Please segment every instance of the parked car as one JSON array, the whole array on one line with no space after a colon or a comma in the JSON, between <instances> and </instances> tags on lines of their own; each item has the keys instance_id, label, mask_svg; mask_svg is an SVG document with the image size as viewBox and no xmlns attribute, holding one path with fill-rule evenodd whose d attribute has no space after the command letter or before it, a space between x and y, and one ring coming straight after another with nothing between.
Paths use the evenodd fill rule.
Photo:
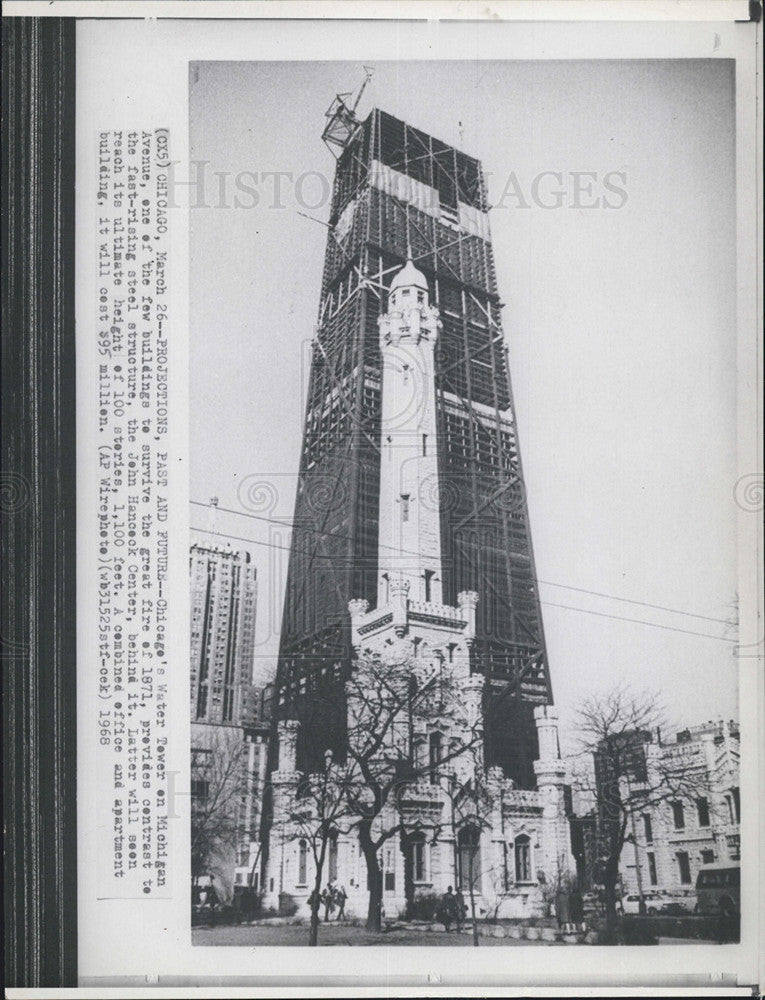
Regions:
<instances>
[{"instance_id":1,"label":"parked car","mask_svg":"<svg viewBox=\"0 0 765 1000\"><path fill-rule=\"evenodd\" d=\"M646 913L650 915L656 914L660 911L662 902L661 896L656 891L648 891L643 893L643 898L645 902ZM636 893L631 893L622 898L622 912L625 914L640 914L640 896Z\"/></svg>"},{"instance_id":2,"label":"parked car","mask_svg":"<svg viewBox=\"0 0 765 1000\"><path fill-rule=\"evenodd\" d=\"M695 912L702 913L718 913L728 916L740 914L740 867L722 864L707 865L701 869L697 877L696 888L697 901Z\"/></svg>"},{"instance_id":3,"label":"parked car","mask_svg":"<svg viewBox=\"0 0 765 1000\"><path fill-rule=\"evenodd\" d=\"M687 915L689 912L688 908L682 903L675 900L662 902L659 910L660 914L679 916Z\"/></svg>"},{"instance_id":4,"label":"parked car","mask_svg":"<svg viewBox=\"0 0 765 1000\"><path fill-rule=\"evenodd\" d=\"M659 909L661 913L680 915L693 912L696 904L696 894L694 889L688 889L678 888L676 889L670 889L660 890L659 895L661 904Z\"/></svg>"}]
</instances>

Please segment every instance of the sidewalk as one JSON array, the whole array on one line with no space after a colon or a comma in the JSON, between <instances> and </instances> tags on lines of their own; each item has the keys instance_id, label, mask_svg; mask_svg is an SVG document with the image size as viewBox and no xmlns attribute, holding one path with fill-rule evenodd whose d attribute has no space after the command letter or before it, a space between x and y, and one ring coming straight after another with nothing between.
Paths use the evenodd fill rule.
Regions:
<instances>
[{"instance_id":1,"label":"sidewalk","mask_svg":"<svg viewBox=\"0 0 765 1000\"><path fill-rule=\"evenodd\" d=\"M362 928L335 922L326 923L322 922L319 927L318 946L374 946L393 947L408 946L431 947L473 947L472 931L464 927L462 933L446 933L440 924L437 930L408 926L397 926L386 932L374 933ZM192 930L192 943L196 946L308 946L309 925L288 924L275 926L253 925L198 927ZM514 938L481 935L479 947L548 945L561 943L539 939L530 941Z\"/></svg>"}]
</instances>

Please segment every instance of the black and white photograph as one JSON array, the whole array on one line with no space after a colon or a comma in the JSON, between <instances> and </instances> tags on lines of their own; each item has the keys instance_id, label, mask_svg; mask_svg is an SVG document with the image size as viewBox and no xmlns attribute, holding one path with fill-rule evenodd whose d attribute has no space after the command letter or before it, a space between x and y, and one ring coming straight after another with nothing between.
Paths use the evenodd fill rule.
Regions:
<instances>
[{"instance_id":1,"label":"black and white photograph","mask_svg":"<svg viewBox=\"0 0 765 1000\"><path fill-rule=\"evenodd\" d=\"M6 988L11 1000L46 996L300 996L761 995L764 802L762 363L762 29L760 0L417 0L204 1L9 0L3 11L2 617Z\"/></svg>"},{"instance_id":2,"label":"black and white photograph","mask_svg":"<svg viewBox=\"0 0 765 1000\"><path fill-rule=\"evenodd\" d=\"M190 605L192 919L196 944L505 946L737 940L739 931L740 823L735 517L735 270L734 78L730 61L190 63L191 341L191 488Z\"/></svg>"}]
</instances>

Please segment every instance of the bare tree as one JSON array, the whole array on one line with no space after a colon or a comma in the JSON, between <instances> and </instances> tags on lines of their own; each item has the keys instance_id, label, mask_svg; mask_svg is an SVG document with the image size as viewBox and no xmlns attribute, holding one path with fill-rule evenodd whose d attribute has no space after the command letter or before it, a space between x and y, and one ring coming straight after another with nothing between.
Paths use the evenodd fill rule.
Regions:
<instances>
[{"instance_id":1,"label":"bare tree","mask_svg":"<svg viewBox=\"0 0 765 1000\"><path fill-rule=\"evenodd\" d=\"M311 853L314 864L314 884L309 900L311 911L309 937L309 946L316 946L318 942L319 912L321 887L328 850L332 838L349 831L352 823L349 811L350 790L355 783L354 778L355 767L351 764L333 765L331 752L327 751L325 768L319 772L311 774L298 785L294 809L290 816L293 839L303 840Z\"/></svg>"},{"instance_id":2,"label":"bare tree","mask_svg":"<svg viewBox=\"0 0 765 1000\"><path fill-rule=\"evenodd\" d=\"M480 895L481 883L484 876L480 866L479 844L483 831L491 828L492 799L483 779L483 771L477 766L474 776L462 782L455 778L448 782L452 807L451 812L452 826L455 844L458 844L462 833L467 843L466 853L467 865L462 863L457 866L457 873L462 885L466 885L469 898L473 945L478 948L479 939L476 909L476 889Z\"/></svg>"},{"instance_id":3,"label":"bare tree","mask_svg":"<svg viewBox=\"0 0 765 1000\"><path fill-rule=\"evenodd\" d=\"M415 818L407 809L407 790L420 781L435 781L437 769L460 757L481 741L480 709L476 710L476 699L465 694L471 684L468 678L468 688L443 667L403 655L397 658L394 650L386 659L373 657L357 660L346 684L348 719L347 759L353 773L346 785L347 800L366 863L369 887L369 900L366 927L377 931L381 930L383 886L379 853L383 845L394 836L410 832ZM437 725L448 732L448 741L439 744L435 756L432 748L426 753L418 752L418 737L433 731Z\"/></svg>"},{"instance_id":4,"label":"bare tree","mask_svg":"<svg viewBox=\"0 0 765 1000\"><path fill-rule=\"evenodd\" d=\"M249 789L248 750L240 729L224 726L200 726L195 728L192 740L191 781L191 854L192 876L196 879L203 875L215 876L226 885L233 870L232 860L238 847L249 835L249 831L244 830L241 819L241 807Z\"/></svg>"},{"instance_id":5,"label":"bare tree","mask_svg":"<svg viewBox=\"0 0 765 1000\"><path fill-rule=\"evenodd\" d=\"M603 878L608 942L615 943L617 934L617 885L622 848L629 837L634 836L635 818L659 805L696 798L704 788L705 778L683 753L669 753L661 751L661 732L666 726L658 695L650 693L637 694L619 686L604 695L587 699L579 709L577 724L582 755L594 765L576 768L573 779L579 788L594 793L597 805L600 835L599 846L603 859Z\"/></svg>"}]
</instances>

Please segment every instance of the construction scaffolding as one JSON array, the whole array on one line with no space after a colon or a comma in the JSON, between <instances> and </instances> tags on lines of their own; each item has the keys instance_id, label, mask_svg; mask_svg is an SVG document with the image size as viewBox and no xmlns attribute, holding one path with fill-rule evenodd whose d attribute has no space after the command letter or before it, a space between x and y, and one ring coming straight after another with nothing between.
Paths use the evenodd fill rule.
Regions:
<instances>
[{"instance_id":1,"label":"construction scaffolding","mask_svg":"<svg viewBox=\"0 0 765 1000\"><path fill-rule=\"evenodd\" d=\"M489 696L506 703L504 718L487 735L487 763L498 763L523 787L533 786L536 737L531 708L552 698L489 225L485 185L479 161L378 109L359 122L344 95L338 95L323 136L338 154L308 398L277 681L281 711L300 716L317 686L340 685L350 662L347 602L360 597L375 603L377 583L381 384L377 318L386 308L388 285L409 255L425 275L443 325L438 344L436 374L443 581L444 601L455 606L459 590L472 589L480 594L472 668L487 675ZM327 730L327 742L342 751L343 707ZM426 483L420 501L428 502Z\"/></svg>"}]
</instances>

